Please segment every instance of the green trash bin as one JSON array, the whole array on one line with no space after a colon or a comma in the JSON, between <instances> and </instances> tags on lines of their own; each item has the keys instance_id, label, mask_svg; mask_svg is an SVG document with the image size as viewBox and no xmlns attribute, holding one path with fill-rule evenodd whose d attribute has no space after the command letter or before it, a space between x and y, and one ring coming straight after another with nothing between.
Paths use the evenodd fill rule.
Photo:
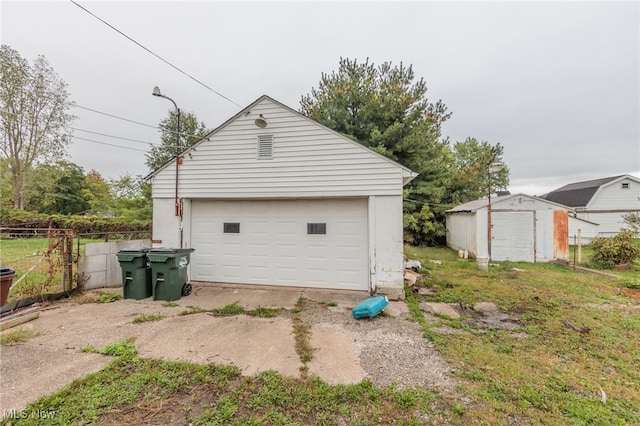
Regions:
<instances>
[{"instance_id":1,"label":"green trash bin","mask_svg":"<svg viewBox=\"0 0 640 426\"><path fill-rule=\"evenodd\" d=\"M188 248L183 249L165 248L151 249L147 254L151 268L153 300L175 301L191 293L191 285L187 281L187 267L190 262L190 254L196 249Z\"/></svg>"},{"instance_id":2,"label":"green trash bin","mask_svg":"<svg viewBox=\"0 0 640 426\"><path fill-rule=\"evenodd\" d=\"M126 299L143 299L152 296L152 290L151 273L147 257L148 247L141 249L125 249L121 250L116 254L122 270L123 297Z\"/></svg>"}]
</instances>

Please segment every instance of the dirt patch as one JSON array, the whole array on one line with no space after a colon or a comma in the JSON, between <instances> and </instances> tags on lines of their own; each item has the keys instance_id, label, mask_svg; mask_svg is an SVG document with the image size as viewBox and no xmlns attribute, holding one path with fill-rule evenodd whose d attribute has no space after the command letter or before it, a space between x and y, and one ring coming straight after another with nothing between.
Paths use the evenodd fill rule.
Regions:
<instances>
[{"instance_id":1,"label":"dirt patch","mask_svg":"<svg viewBox=\"0 0 640 426\"><path fill-rule=\"evenodd\" d=\"M212 406L220 397L219 392L208 385L201 384L190 388L182 392L172 395L114 408L111 412L102 416L100 420L100 425L135 425L144 426L167 425L178 425L189 424L189 417L200 417L206 408ZM239 378L235 380L243 380Z\"/></svg>"},{"instance_id":2,"label":"dirt patch","mask_svg":"<svg viewBox=\"0 0 640 426\"><path fill-rule=\"evenodd\" d=\"M640 300L640 289L636 289L626 288L622 290L622 292L623 294L628 297L636 300Z\"/></svg>"}]
</instances>

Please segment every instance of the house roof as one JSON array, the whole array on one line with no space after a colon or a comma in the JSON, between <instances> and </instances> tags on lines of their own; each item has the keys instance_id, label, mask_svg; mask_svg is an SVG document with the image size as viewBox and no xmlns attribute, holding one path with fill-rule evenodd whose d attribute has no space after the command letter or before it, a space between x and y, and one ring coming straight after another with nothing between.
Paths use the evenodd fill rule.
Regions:
<instances>
[{"instance_id":1,"label":"house roof","mask_svg":"<svg viewBox=\"0 0 640 426\"><path fill-rule=\"evenodd\" d=\"M251 109L264 100L268 100L289 111L326 129L347 142L352 144L377 156L394 165L402 170L403 184L404 186L419 175L401 164L373 150L358 142L353 140L315 120L314 120L278 101L266 95L263 95L200 139L197 143L186 149L182 154L187 154L192 150L196 149L199 145L208 140L213 136L239 117L245 114L250 113ZM145 177L146 180L150 179L174 161L175 158L152 172Z\"/></svg>"},{"instance_id":2,"label":"house roof","mask_svg":"<svg viewBox=\"0 0 640 426\"><path fill-rule=\"evenodd\" d=\"M446 213L473 213L488 206L488 198L484 198L482 199L474 200L457 206L444 212ZM497 206L501 203L517 197L524 197L533 200L538 200L558 207L563 209L567 209L567 206L563 205L547 200L523 194L511 194L502 196L492 197L492 208L500 208Z\"/></svg>"},{"instance_id":3,"label":"house roof","mask_svg":"<svg viewBox=\"0 0 640 426\"><path fill-rule=\"evenodd\" d=\"M611 183L622 178L627 177L640 182L640 180L629 175L620 175L610 177L586 181L578 182L566 185L562 187L541 196L540 198L568 206L573 207L586 207L599 189L603 186Z\"/></svg>"}]
</instances>

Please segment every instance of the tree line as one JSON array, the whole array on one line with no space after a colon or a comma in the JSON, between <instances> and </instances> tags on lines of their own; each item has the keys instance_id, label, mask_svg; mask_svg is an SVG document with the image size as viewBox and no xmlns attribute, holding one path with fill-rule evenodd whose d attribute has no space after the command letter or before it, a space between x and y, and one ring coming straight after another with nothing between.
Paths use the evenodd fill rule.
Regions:
<instances>
[{"instance_id":1,"label":"tree line","mask_svg":"<svg viewBox=\"0 0 640 426\"><path fill-rule=\"evenodd\" d=\"M420 174L404 188L404 224L406 242L418 245L437 245L445 242L444 212L455 205L487 195L490 164L502 161L503 146L471 137L453 142L442 135L442 125L453 116L441 100L433 102L428 99L426 81L416 78L412 66L373 63L341 58L337 70L321 74L319 85L301 98L299 112ZM4 210L13 209L62 214L98 214L138 220L152 218L150 186L140 177L126 176L108 182L95 169L85 173L81 167L66 160L66 151L71 135L70 125L74 118L69 112L72 106L66 86L41 55L31 64L8 46L2 45L0 52L0 111L2 138L0 165L0 205ZM160 124L161 143L146 154L146 164L151 172L174 158L176 151L176 114L173 110ZM192 113L181 111L178 147L184 149L200 140L210 130ZM493 190L505 188L509 182L509 169L505 167L490 177Z\"/></svg>"}]
</instances>

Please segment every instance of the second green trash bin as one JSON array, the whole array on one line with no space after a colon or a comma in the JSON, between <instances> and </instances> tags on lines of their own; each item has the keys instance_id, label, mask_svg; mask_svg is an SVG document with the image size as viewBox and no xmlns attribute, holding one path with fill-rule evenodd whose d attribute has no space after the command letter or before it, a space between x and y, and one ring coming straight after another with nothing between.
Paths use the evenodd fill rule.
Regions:
<instances>
[{"instance_id":1,"label":"second green trash bin","mask_svg":"<svg viewBox=\"0 0 640 426\"><path fill-rule=\"evenodd\" d=\"M172 248L159 248L150 250L147 254L151 269L151 275L153 300L175 301L179 299L183 296L187 296L191 291L191 286L187 281L187 267L190 262L190 254L195 250L191 248L178 249Z\"/></svg>"},{"instance_id":2,"label":"second green trash bin","mask_svg":"<svg viewBox=\"0 0 640 426\"><path fill-rule=\"evenodd\" d=\"M143 299L152 296L151 274L147 260L147 252L151 249L144 248L142 249L125 249L121 250L116 254L122 270L123 297L126 299Z\"/></svg>"}]
</instances>

